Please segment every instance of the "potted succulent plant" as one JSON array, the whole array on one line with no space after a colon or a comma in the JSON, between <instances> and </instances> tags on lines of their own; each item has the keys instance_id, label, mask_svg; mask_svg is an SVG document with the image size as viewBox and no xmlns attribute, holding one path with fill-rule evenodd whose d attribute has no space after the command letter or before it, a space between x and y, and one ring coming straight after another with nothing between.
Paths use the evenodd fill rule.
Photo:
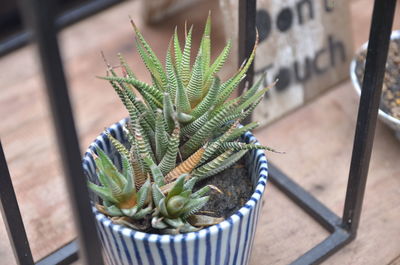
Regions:
<instances>
[{"instance_id":1,"label":"potted succulent plant","mask_svg":"<svg viewBox=\"0 0 400 265\"><path fill-rule=\"evenodd\" d=\"M249 131L257 127L256 121L243 127L238 124L260 103L267 88L259 89L262 79L239 97L230 99L231 94L243 79L254 58L255 50L234 76L222 83L217 74L227 59L231 45L230 41L214 62L210 62L210 37L211 25L209 16L194 64L190 66L192 28L186 33L184 49L181 49L176 31L168 48L164 67L133 22L132 24L136 34L136 47L152 78L151 85L138 80L122 56L119 56L123 76L118 76L112 67L108 67L108 75L102 78L109 81L128 111L130 117L111 126L92 143L84 157L83 165L88 178L88 186L93 191L92 198L100 237L109 264L247 264L249 257L267 175L267 167L264 150L268 148L259 144ZM218 204L219 197L224 205L237 198L237 192L246 185L231 183L235 177L239 184L247 180L248 197L241 199L227 216L221 216L212 206L208 207L210 203ZM222 173L229 168L234 171L243 168L242 175L225 174L225 186L218 181Z\"/></svg>"}]
</instances>

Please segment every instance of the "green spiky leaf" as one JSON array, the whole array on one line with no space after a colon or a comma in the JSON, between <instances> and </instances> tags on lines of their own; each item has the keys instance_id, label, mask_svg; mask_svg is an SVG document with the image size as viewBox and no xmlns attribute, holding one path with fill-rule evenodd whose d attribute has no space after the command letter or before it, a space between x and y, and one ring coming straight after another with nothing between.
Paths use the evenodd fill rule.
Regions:
<instances>
[{"instance_id":1,"label":"green spiky leaf","mask_svg":"<svg viewBox=\"0 0 400 265\"><path fill-rule=\"evenodd\" d=\"M135 78L136 80L136 77L134 73L130 67L127 63L125 59L121 53L116 54L118 55L120 63L123 68L123 69L126 73L127 76L131 78Z\"/></svg>"},{"instance_id":2,"label":"green spiky leaf","mask_svg":"<svg viewBox=\"0 0 400 265\"><path fill-rule=\"evenodd\" d=\"M264 72L261 76L256 83L254 83L252 87L243 93L240 97L239 104L243 103L244 102L254 95L259 89L261 85L262 84L263 84L266 77L266 72Z\"/></svg>"},{"instance_id":3,"label":"green spiky leaf","mask_svg":"<svg viewBox=\"0 0 400 265\"><path fill-rule=\"evenodd\" d=\"M204 114L194 121L190 123L182 128L182 134L188 136L190 136L194 134L204 126L205 124L209 119L209 112L204 113Z\"/></svg>"},{"instance_id":4,"label":"green spiky leaf","mask_svg":"<svg viewBox=\"0 0 400 265\"><path fill-rule=\"evenodd\" d=\"M217 73L222 67L226 61L229 55L231 48L231 43L229 40L221 53L210 67L205 74L204 79L203 95L207 93L212 80L212 77L217 74Z\"/></svg>"},{"instance_id":5,"label":"green spiky leaf","mask_svg":"<svg viewBox=\"0 0 400 265\"><path fill-rule=\"evenodd\" d=\"M209 13L204 30L203 36L201 41L200 48L201 52L203 56L202 65L202 69L204 73L209 68L211 55L211 38L210 33L211 35L211 13Z\"/></svg>"},{"instance_id":6,"label":"green spiky leaf","mask_svg":"<svg viewBox=\"0 0 400 265\"><path fill-rule=\"evenodd\" d=\"M161 92L154 87L147 84L134 78L128 78L111 76L108 76L104 77L98 77L105 80L118 82L122 82L133 85L138 91L147 101L151 101L157 105L158 107L162 108L162 101L163 97Z\"/></svg>"},{"instance_id":7,"label":"green spiky leaf","mask_svg":"<svg viewBox=\"0 0 400 265\"><path fill-rule=\"evenodd\" d=\"M109 214L107 215L114 216L122 216L123 214L120 209L116 206L115 205L111 205L109 206L105 206L105 211Z\"/></svg>"},{"instance_id":8,"label":"green spiky leaf","mask_svg":"<svg viewBox=\"0 0 400 265\"><path fill-rule=\"evenodd\" d=\"M191 106L195 106L201 101L202 97L202 89L201 89L203 81L203 57L200 49L195 61L190 79L190 80L187 87L187 93L189 101Z\"/></svg>"},{"instance_id":9,"label":"green spiky leaf","mask_svg":"<svg viewBox=\"0 0 400 265\"><path fill-rule=\"evenodd\" d=\"M165 74L162 69L162 65L150 46L146 41L141 33L133 22L132 20L131 22L133 27L135 31L138 42L136 47L138 51L142 47L142 45L145 50L148 60L152 63L152 67L153 68L149 69L158 80L163 87L166 87L167 82Z\"/></svg>"},{"instance_id":10,"label":"green spiky leaf","mask_svg":"<svg viewBox=\"0 0 400 265\"><path fill-rule=\"evenodd\" d=\"M104 152L102 149L97 146L96 147L96 151L99 159L95 159L96 166L108 177L112 179L112 181L118 185L118 187L122 187L126 184L126 180L125 178L118 170L110 159Z\"/></svg>"},{"instance_id":11,"label":"green spiky leaf","mask_svg":"<svg viewBox=\"0 0 400 265\"><path fill-rule=\"evenodd\" d=\"M170 133L174 129L175 123L176 115L171 98L169 94L168 93L164 93L163 98L163 110L164 118L168 126L168 132Z\"/></svg>"},{"instance_id":12,"label":"green spiky leaf","mask_svg":"<svg viewBox=\"0 0 400 265\"><path fill-rule=\"evenodd\" d=\"M138 190L137 197L137 208L140 209L142 208L145 202L149 196L149 192L151 192L151 186L150 179L148 179L143 185L139 191Z\"/></svg>"},{"instance_id":13,"label":"green spiky leaf","mask_svg":"<svg viewBox=\"0 0 400 265\"><path fill-rule=\"evenodd\" d=\"M208 201L209 200L209 196L204 196L206 197L195 198L197 199L191 199L187 204L182 211L184 213L182 217L184 219L194 214L200 210Z\"/></svg>"},{"instance_id":14,"label":"green spiky leaf","mask_svg":"<svg viewBox=\"0 0 400 265\"><path fill-rule=\"evenodd\" d=\"M191 178L187 181L186 182L184 185L184 190L188 190L191 191L198 180L196 177L193 177Z\"/></svg>"},{"instance_id":15,"label":"green spiky leaf","mask_svg":"<svg viewBox=\"0 0 400 265\"><path fill-rule=\"evenodd\" d=\"M166 216L165 217L169 216L166 205L166 198L162 198L159 202L157 207L159 210L162 216Z\"/></svg>"},{"instance_id":16,"label":"green spiky leaf","mask_svg":"<svg viewBox=\"0 0 400 265\"><path fill-rule=\"evenodd\" d=\"M212 136L213 132L217 127L221 125L221 120L231 112L233 111L236 106L234 104L223 109L218 113L211 119L198 131L183 145L181 149L182 155L185 159L186 158L196 151L200 147L204 144L204 142Z\"/></svg>"},{"instance_id":17,"label":"green spiky leaf","mask_svg":"<svg viewBox=\"0 0 400 265\"><path fill-rule=\"evenodd\" d=\"M191 107L187 93L184 87L183 81L177 74L177 72L175 72L176 74L177 83L177 87L175 101L177 111L180 112L184 113L189 114L191 110Z\"/></svg>"},{"instance_id":18,"label":"green spiky leaf","mask_svg":"<svg viewBox=\"0 0 400 265\"><path fill-rule=\"evenodd\" d=\"M171 53L170 51L170 47L168 47L165 66L167 78L168 82L166 90L170 95L176 95L176 92L178 84L177 82L176 75L176 69L173 64L172 59Z\"/></svg>"},{"instance_id":19,"label":"green spiky leaf","mask_svg":"<svg viewBox=\"0 0 400 265\"><path fill-rule=\"evenodd\" d=\"M182 49L181 51L179 40L177 31L177 27L176 26L174 33L173 39L174 47L175 65L177 67L181 65L182 61Z\"/></svg>"},{"instance_id":20,"label":"green spiky leaf","mask_svg":"<svg viewBox=\"0 0 400 265\"><path fill-rule=\"evenodd\" d=\"M180 194L183 190L184 186L185 178L187 174L182 174L175 182L174 186L173 187L170 191L167 196L167 200L168 200L172 197Z\"/></svg>"},{"instance_id":21,"label":"green spiky leaf","mask_svg":"<svg viewBox=\"0 0 400 265\"><path fill-rule=\"evenodd\" d=\"M226 137L225 141L232 141L237 139L246 132L249 131L250 131L258 127L259 125L259 123L257 122L252 122L240 128L236 128L230 135Z\"/></svg>"},{"instance_id":22,"label":"green spiky leaf","mask_svg":"<svg viewBox=\"0 0 400 265\"><path fill-rule=\"evenodd\" d=\"M165 185L164 178L164 176L162 172L152 159L149 157L147 156L143 158L146 164L147 164L151 171L154 181L158 186L162 186Z\"/></svg>"},{"instance_id":23,"label":"green spiky leaf","mask_svg":"<svg viewBox=\"0 0 400 265\"><path fill-rule=\"evenodd\" d=\"M109 131L105 131L105 133L112 144L118 152L119 153L125 156L125 157L129 157L129 152L124 145L119 142L118 140L113 137Z\"/></svg>"},{"instance_id":24,"label":"green spiky leaf","mask_svg":"<svg viewBox=\"0 0 400 265\"><path fill-rule=\"evenodd\" d=\"M112 203L117 203L117 201L112 195L109 190L105 187L101 187L89 181L88 180L87 184L90 189L101 198L106 201L108 201Z\"/></svg>"},{"instance_id":25,"label":"green spiky leaf","mask_svg":"<svg viewBox=\"0 0 400 265\"><path fill-rule=\"evenodd\" d=\"M206 112L210 110L210 109L214 104L216 97L217 97L220 86L220 80L218 77L214 77L212 85L211 88L201 102L195 107L191 113L191 115L197 118L204 114Z\"/></svg>"},{"instance_id":26,"label":"green spiky leaf","mask_svg":"<svg viewBox=\"0 0 400 265\"><path fill-rule=\"evenodd\" d=\"M171 170L175 168L176 162L176 158L179 150L179 146L180 132L179 124L177 122L176 126L177 126L174 130L172 134L168 143L167 149L165 154L162 159L159 165L159 167L163 175L167 175Z\"/></svg>"},{"instance_id":27,"label":"green spiky leaf","mask_svg":"<svg viewBox=\"0 0 400 265\"><path fill-rule=\"evenodd\" d=\"M155 134L156 152L156 158L159 163L167 151L169 138L168 136L168 132L166 130L168 125L166 123L163 116L162 111L159 110L157 113L156 126Z\"/></svg>"},{"instance_id":28,"label":"green spiky leaf","mask_svg":"<svg viewBox=\"0 0 400 265\"><path fill-rule=\"evenodd\" d=\"M206 194L211 190L211 187L207 185L208 186L205 186L200 189L191 195L191 198L198 198L202 197Z\"/></svg>"},{"instance_id":29,"label":"green spiky leaf","mask_svg":"<svg viewBox=\"0 0 400 265\"><path fill-rule=\"evenodd\" d=\"M185 46L182 55L181 63L180 64L178 70L182 83L186 87L188 83L190 78L190 65L191 53L191 49L192 31L193 27L191 27L188 34L187 35L185 41Z\"/></svg>"},{"instance_id":30,"label":"green spiky leaf","mask_svg":"<svg viewBox=\"0 0 400 265\"><path fill-rule=\"evenodd\" d=\"M247 151L248 150L243 150L232 154L233 152L232 150L228 150L210 162L196 169L193 174L194 177L198 177L199 180L201 180L214 175L228 168L238 161Z\"/></svg>"},{"instance_id":31,"label":"green spiky leaf","mask_svg":"<svg viewBox=\"0 0 400 265\"><path fill-rule=\"evenodd\" d=\"M152 187L152 193L154 204L157 205L159 204L160 200L165 198L164 194L161 191L157 185L158 184L153 184Z\"/></svg>"},{"instance_id":32,"label":"green spiky leaf","mask_svg":"<svg viewBox=\"0 0 400 265\"><path fill-rule=\"evenodd\" d=\"M154 209L150 206L148 207L147 207L138 211L137 213L132 216L133 219L138 220L142 219L146 216L150 214L153 210Z\"/></svg>"},{"instance_id":33,"label":"green spiky leaf","mask_svg":"<svg viewBox=\"0 0 400 265\"><path fill-rule=\"evenodd\" d=\"M178 229L184 226L184 225L183 221L179 218L171 219L173 218L165 218L164 221L166 223L170 226L175 227L173 228L178 228Z\"/></svg>"}]
</instances>

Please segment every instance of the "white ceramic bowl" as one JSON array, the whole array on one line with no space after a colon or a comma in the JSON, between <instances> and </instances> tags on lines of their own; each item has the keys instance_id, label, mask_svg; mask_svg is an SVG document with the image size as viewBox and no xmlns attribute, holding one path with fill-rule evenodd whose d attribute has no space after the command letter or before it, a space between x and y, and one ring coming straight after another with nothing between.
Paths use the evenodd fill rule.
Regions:
<instances>
[{"instance_id":1,"label":"white ceramic bowl","mask_svg":"<svg viewBox=\"0 0 400 265\"><path fill-rule=\"evenodd\" d=\"M162 235L139 232L114 223L108 218L93 207L100 239L109 265L235 265L246 265L249 260L259 215L262 208L262 197L267 180L268 172L267 163L264 152L260 150L252 150L245 157L246 164L254 189L252 196L246 204L230 217L221 223L203 229L197 232L175 235ZM84 156L83 165L85 173L90 181L98 183L92 152L96 152L93 146L97 145L111 157L116 165L120 165L120 160L106 135L102 133L92 144ZM112 135L124 144L127 142L122 131L123 126L127 120L122 120L107 129ZM248 131L242 137L245 142L257 142L255 137ZM91 193L92 202L98 202L98 197Z\"/></svg>"},{"instance_id":2,"label":"white ceramic bowl","mask_svg":"<svg viewBox=\"0 0 400 265\"><path fill-rule=\"evenodd\" d=\"M360 48L357 52L350 65L350 75L353 85L355 89L359 96L361 93L361 89L362 83L361 85L356 74L356 66L357 64L356 59L357 55L361 53L363 51L367 50L368 42L365 42ZM380 109L379 110L378 115L379 119L395 131L396 136L400 141L400 120L392 116ZM400 39L400 30L396 30L398 31L393 31L391 35L391 39Z\"/></svg>"}]
</instances>

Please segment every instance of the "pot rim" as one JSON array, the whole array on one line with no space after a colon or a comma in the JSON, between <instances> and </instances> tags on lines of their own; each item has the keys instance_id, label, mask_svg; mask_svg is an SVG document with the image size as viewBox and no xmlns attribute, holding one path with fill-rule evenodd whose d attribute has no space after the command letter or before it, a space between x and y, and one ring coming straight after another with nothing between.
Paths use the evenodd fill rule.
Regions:
<instances>
[{"instance_id":1,"label":"pot rim","mask_svg":"<svg viewBox=\"0 0 400 265\"><path fill-rule=\"evenodd\" d=\"M358 78L356 74L356 59L357 55L366 50L368 46L368 41L367 41L357 50L350 64L350 77L354 87L356 91L359 96L361 95L361 86L358 80ZM400 126L400 119L398 119L388 114L379 108L378 115L382 118L388 120L393 123L399 126ZM390 39L392 40L396 39L400 39L400 30L394 30L396 31L392 31Z\"/></svg>"},{"instance_id":2,"label":"pot rim","mask_svg":"<svg viewBox=\"0 0 400 265\"><path fill-rule=\"evenodd\" d=\"M111 228L114 232L121 233L125 236L134 238L136 240L142 240L155 243L159 242L163 242L167 243L172 241L179 242L184 238L188 241L204 238L217 233L221 230L225 230L239 221L250 213L250 211L254 209L257 203L261 203L261 199L264 192L268 177L268 169L267 160L263 150L254 150L256 153L255 157L256 157L255 161L258 161L257 169L258 173L258 180L253 193L249 200L236 212L222 222L202 229L198 231L174 235L168 234L163 235L161 234L155 234L138 231L132 229L112 222L109 218L100 212L92 205L92 210L95 215L95 218L107 228ZM94 149L97 142L102 140L105 136L104 130L89 146L83 158L83 164L92 162L91 154ZM247 131L243 136L247 137L250 141L254 141L255 144L260 144L251 132ZM118 125L124 125L128 119L126 118L110 126L106 129L116 129Z\"/></svg>"}]
</instances>

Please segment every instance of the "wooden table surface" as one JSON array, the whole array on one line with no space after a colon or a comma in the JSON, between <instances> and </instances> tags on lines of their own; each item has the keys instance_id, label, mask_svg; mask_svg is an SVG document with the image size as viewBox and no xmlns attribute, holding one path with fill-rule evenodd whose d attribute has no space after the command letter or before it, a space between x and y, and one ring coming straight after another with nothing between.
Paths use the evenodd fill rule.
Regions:
<instances>
[{"instance_id":1,"label":"wooden table surface","mask_svg":"<svg viewBox=\"0 0 400 265\"><path fill-rule=\"evenodd\" d=\"M0 59L0 134L35 260L48 254L76 237L71 219L73 214L70 209L44 88L33 47L27 46ZM59 36L67 74L82 151L107 126L128 115L107 82L96 79L95 75L103 75L106 71L99 53L102 49L111 62L115 64L117 51L124 53L131 63L138 61L138 55L134 52L133 35L127 16L131 14L159 55L163 55L174 25L182 25L185 18L190 18L189 22L201 25L208 10L218 10L216 1L205 1L184 13L156 26L145 26L140 19L139 2L128 1L63 30ZM267 153L270 160L339 215L342 211L353 140L358 98L353 89L349 80L339 84L317 99L269 126L255 132L262 143L287 152L285 155ZM360 226L357 239L327 260L324 264L400 264L400 145L389 128L378 122ZM269 184L264 197L265 202L254 245L251 264L286 264L322 240L329 234L273 186ZM372 0L351 0L351 6L354 47L361 45L368 37ZM0 224L0 250L1 264L10 265L15 264L4 226ZM214 51L220 50L224 43L221 16L214 15ZM149 80L142 64L132 65L141 79ZM399 7L396 13L395 29L400 28ZM198 40L200 27L194 32Z\"/></svg>"}]
</instances>

